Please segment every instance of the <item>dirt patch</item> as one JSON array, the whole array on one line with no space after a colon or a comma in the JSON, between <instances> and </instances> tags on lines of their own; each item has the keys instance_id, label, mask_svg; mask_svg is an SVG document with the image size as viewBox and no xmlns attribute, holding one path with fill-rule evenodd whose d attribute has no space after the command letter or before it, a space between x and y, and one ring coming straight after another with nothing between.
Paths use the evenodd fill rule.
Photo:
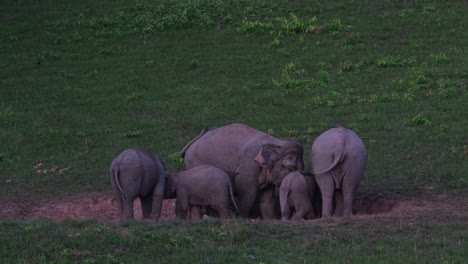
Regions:
<instances>
[{"instance_id":1,"label":"dirt patch","mask_svg":"<svg viewBox=\"0 0 468 264\"><path fill-rule=\"evenodd\" d=\"M47 201L47 200L29 203L0 202L0 218L7 219L50 219L54 220L79 219L118 220L118 215L114 199L110 196L98 194L68 198L58 201ZM359 215L367 215L397 213L404 213L408 211L414 211L426 207L428 202L414 201L402 201L380 197L373 197L361 198L355 198L354 207L354 214ZM168 220L175 219L175 199L164 200L161 216L161 220ZM135 215L136 219L142 219L140 203L138 199L134 201Z\"/></svg>"},{"instance_id":2,"label":"dirt patch","mask_svg":"<svg viewBox=\"0 0 468 264\"><path fill-rule=\"evenodd\" d=\"M74 197L57 201L43 201L31 203L16 203L10 202L4 203L0 202L0 218L19 219L50 219L54 220L77 219L85 219L116 220L119 218L114 199L110 196L103 196L94 195L85 198L81 197ZM160 219L171 219L175 218L174 210L175 208L175 199L169 199L164 201ZM135 215L135 219L142 219L140 202L137 198L134 203Z\"/></svg>"}]
</instances>

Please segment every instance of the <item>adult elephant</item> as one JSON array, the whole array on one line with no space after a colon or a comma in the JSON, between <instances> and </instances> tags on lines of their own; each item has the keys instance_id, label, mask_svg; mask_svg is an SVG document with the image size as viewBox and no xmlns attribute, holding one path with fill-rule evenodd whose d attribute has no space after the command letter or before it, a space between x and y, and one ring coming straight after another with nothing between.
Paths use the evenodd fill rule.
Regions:
<instances>
[{"instance_id":1,"label":"adult elephant","mask_svg":"<svg viewBox=\"0 0 468 264\"><path fill-rule=\"evenodd\" d=\"M322 195L322 217L341 216L349 216L352 214L354 194L358 187L360 182L364 175L367 161L367 154L363 141L352 131L339 125L324 132L316 138L311 147L311 160L314 174ZM333 210L333 199L335 202L335 210Z\"/></svg>"},{"instance_id":2,"label":"adult elephant","mask_svg":"<svg viewBox=\"0 0 468 264\"><path fill-rule=\"evenodd\" d=\"M241 217L249 217L252 208L257 200L260 213L263 218L270 219L276 218L276 200L274 196L275 187L279 187L284 177L290 172L304 168L302 144L296 141L282 140L243 124L235 123L212 130L203 130L200 135L187 144L180 153L184 158L185 168L189 169L198 165L211 165L222 169L230 176L236 195L236 201Z\"/></svg>"}]
</instances>

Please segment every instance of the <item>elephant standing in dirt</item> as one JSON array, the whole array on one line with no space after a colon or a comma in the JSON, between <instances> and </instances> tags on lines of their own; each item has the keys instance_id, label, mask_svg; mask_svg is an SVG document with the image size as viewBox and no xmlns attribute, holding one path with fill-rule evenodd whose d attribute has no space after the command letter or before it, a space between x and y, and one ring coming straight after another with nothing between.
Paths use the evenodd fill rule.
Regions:
<instances>
[{"instance_id":1,"label":"elephant standing in dirt","mask_svg":"<svg viewBox=\"0 0 468 264\"><path fill-rule=\"evenodd\" d=\"M127 149L120 153L112 162L110 168L110 174L111 182L118 207L118 211L121 219L134 219L133 203L135 198L140 197L143 218L150 218L158 220L160 216L164 196L164 192L166 177L164 164L160 159L148 151L140 149Z\"/></svg>"},{"instance_id":2,"label":"elephant standing in dirt","mask_svg":"<svg viewBox=\"0 0 468 264\"><path fill-rule=\"evenodd\" d=\"M304 219L307 220L317 218L320 213L319 209L321 201L320 200L320 192L313 174L302 171L296 171L288 174L283 180L280 187L279 194L281 211L283 220L300 220Z\"/></svg>"},{"instance_id":3,"label":"elephant standing in dirt","mask_svg":"<svg viewBox=\"0 0 468 264\"><path fill-rule=\"evenodd\" d=\"M349 216L352 214L354 193L355 193L365 172L367 160L367 154L363 141L353 131L345 128L339 125L324 132L316 138L312 145L311 152L311 160L314 174L322 195L322 217L341 216ZM333 198L335 202L335 210L333 213Z\"/></svg>"},{"instance_id":4,"label":"elephant standing in dirt","mask_svg":"<svg viewBox=\"0 0 468 264\"><path fill-rule=\"evenodd\" d=\"M230 177L233 184L240 216L248 218L254 205L257 200L261 217L267 219L276 218L276 200L274 196L274 189L280 185L284 177L290 172L299 169L303 169L303 147L299 142L278 139L268 134L243 124L235 123L209 131L203 130L201 134L186 145L181 152L186 169L205 164L215 166L225 171Z\"/></svg>"},{"instance_id":5,"label":"elephant standing in dirt","mask_svg":"<svg viewBox=\"0 0 468 264\"><path fill-rule=\"evenodd\" d=\"M176 215L183 219L188 219L196 220L201 219L201 207L209 206L216 211L217 211L220 217L225 219L232 217L232 211L230 205L232 201L233 205L237 212L237 206L234 199L232 187L229 177L223 170L209 165L199 165L188 170L177 173L169 174L166 183L166 198L176 198Z\"/></svg>"}]
</instances>

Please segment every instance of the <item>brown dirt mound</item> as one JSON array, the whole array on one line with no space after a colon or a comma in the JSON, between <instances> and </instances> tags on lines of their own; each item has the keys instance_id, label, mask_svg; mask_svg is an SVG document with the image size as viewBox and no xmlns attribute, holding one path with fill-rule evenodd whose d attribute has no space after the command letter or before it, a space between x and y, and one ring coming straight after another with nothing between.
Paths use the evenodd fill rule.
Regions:
<instances>
[{"instance_id":1,"label":"brown dirt mound","mask_svg":"<svg viewBox=\"0 0 468 264\"><path fill-rule=\"evenodd\" d=\"M117 212L115 201L112 197L100 194L93 194L93 195L74 197L69 198L58 201L41 201L29 203L0 202L0 218L7 219L50 219L54 220L77 219L87 219L116 220L119 218ZM368 215L392 213L403 213L408 211L412 211L425 206L425 202L399 201L395 199L386 199L381 197L373 198L356 198L354 205L354 213L357 215ZM161 216L161 220L168 220L175 219L175 199L164 200ZM134 201L135 219L142 219L140 203L138 199Z\"/></svg>"}]
</instances>

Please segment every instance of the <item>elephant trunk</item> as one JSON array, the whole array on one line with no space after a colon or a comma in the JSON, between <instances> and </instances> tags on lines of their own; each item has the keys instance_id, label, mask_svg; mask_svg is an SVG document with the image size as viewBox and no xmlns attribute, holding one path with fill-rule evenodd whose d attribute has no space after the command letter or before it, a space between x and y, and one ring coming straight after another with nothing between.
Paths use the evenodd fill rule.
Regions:
<instances>
[{"instance_id":1,"label":"elephant trunk","mask_svg":"<svg viewBox=\"0 0 468 264\"><path fill-rule=\"evenodd\" d=\"M168 174L165 178L165 182L164 199L172 199L176 198L175 185L176 184L174 179L175 175L176 174Z\"/></svg>"}]
</instances>

